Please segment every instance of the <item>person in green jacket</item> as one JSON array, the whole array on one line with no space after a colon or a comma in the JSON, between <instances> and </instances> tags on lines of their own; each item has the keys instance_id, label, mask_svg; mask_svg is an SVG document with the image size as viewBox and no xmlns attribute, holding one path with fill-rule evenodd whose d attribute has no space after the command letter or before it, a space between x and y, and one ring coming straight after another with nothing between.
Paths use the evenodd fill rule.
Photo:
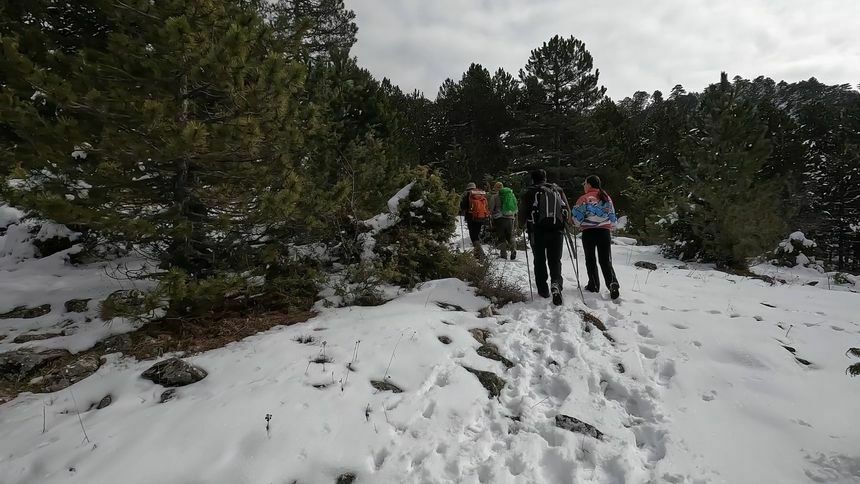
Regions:
<instances>
[{"instance_id":1,"label":"person in green jacket","mask_svg":"<svg viewBox=\"0 0 860 484\"><path fill-rule=\"evenodd\" d=\"M510 188L506 187L500 182L496 182L493 188L493 193L491 198L490 209L492 216L492 223L496 233L498 246L500 251L500 258L507 259L507 252L510 251L510 259L515 261L517 253L514 236L514 228L515 218L518 212L517 199L513 192Z\"/></svg>"}]
</instances>

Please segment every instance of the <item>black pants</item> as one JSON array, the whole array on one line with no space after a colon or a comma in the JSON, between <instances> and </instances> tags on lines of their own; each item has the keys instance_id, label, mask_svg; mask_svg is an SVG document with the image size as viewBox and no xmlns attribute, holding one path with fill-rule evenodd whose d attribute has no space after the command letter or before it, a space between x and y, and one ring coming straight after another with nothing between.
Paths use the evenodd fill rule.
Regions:
<instances>
[{"instance_id":1,"label":"black pants","mask_svg":"<svg viewBox=\"0 0 860 484\"><path fill-rule=\"evenodd\" d=\"M614 282L618 283L616 275L612 266L611 255L611 237L610 230L606 229L589 229L582 232L582 241L588 277L588 285L596 290L600 288L600 280L597 266L598 260L602 271L607 288ZM597 257L595 257L595 251L596 249Z\"/></svg>"},{"instance_id":2,"label":"black pants","mask_svg":"<svg viewBox=\"0 0 860 484\"><path fill-rule=\"evenodd\" d=\"M516 250L513 231L514 219L502 217L494 220L493 222L496 233L498 247L502 256L508 251L514 252Z\"/></svg>"},{"instance_id":3,"label":"black pants","mask_svg":"<svg viewBox=\"0 0 860 484\"><path fill-rule=\"evenodd\" d=\"M548 276L551 283L556 283L563 288L562 269L561 261L563 253L564 243L564 234L563 230L553 229L548 230L536 228L530 233L534 262L534 267L535 283L539 289L548 287L547 282ZM547 272L547 266L549 269L549 275Z\"/></svg>"},{"instance_id":4,"label":"black pants","mask_svg":"<svg viewBox=\"0 0 860 484\"><path fill-rule=\"evenodd\" d=\"M481 230L485 222L479 221L471 221L467 220L466 222L469 234L470 239L474 246L479 245L481 241L480 238L481 234Z\"/></svg>"}]
</instances>

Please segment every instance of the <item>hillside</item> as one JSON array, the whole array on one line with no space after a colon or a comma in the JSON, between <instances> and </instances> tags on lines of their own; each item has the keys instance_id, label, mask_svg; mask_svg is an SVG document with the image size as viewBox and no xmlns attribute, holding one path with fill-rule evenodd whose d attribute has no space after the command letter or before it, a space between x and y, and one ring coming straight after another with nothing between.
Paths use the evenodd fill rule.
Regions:
<instances>
[{"instance_id":1,"label":"hillside","mask_svg":"<svg viewBox=\"0 0 860 484\"><path fill-rule=\"evenodd\" d=\"M660 257L656 247L616 245L613 252L623 292L620 302L589 294L581 304L567 257L565 305L556 309L545 299L510 305L493 314L484 309L490 304L458 279L431 281L376 307L328 308L320 301L317 315L305 323L279 327L185 360L209 373L200 381L165 394L166 388L140 377L156 360L140 361L118 354L109 355L94 374L56 393L24 394L0 406L0 466L3 483L291 483L354 482L690 482L860 483L860 429L853 425L860 382L845 375L847 348L860 345L860 298L846 287L808 286L809 274L792 273L788 283L774 285ZM62 252L46 258L17 257L6 250L0 268L3 312L21 305L51 304L50 311L33 319L3 319L0 354L22 348L66 348L75 353L103 337L133 329L133 325L106 324L97 318L97 302L125 283L108 277L104 266L69 267ZM495 270L527 287L525 253L515 262L501 262ZM22 334L51 333L63 325L69 334L25 343L11 342ZM64 300L92 297L84 313L64 314ZM634 266L640 260L655 263L656 271ZM9 245L10 229L0 246Z\"/></svg>"}]
</instances>

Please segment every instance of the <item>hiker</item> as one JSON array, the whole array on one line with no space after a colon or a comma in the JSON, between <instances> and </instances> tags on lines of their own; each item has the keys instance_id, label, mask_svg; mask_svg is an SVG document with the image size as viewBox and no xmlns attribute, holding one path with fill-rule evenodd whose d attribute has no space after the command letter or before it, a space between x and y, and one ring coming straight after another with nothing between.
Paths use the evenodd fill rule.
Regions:
<instances>
[{"instance_id":1,"label":"hiker","mask_svg":"<svg viewBox=\"0 0 860 484\"><path fill-rule=\"evenodd\" d=\"M460 204L460 213L465 219L475 256L479 258L483 258L484 254L481 242L481 232L482 228L490 219L490 215L489 204L486 192L477 188L475 183L470 183L466 185L466 190L462 196Z\"/></svg>"},{"instance_id":2,"label":"hiker","mask_svg":"<svg viewBox=\"0 0 860 484\"><path fill-rule=\"evenodd\" d=\"M493 194L491 198L490 207L493 227L496 233L497 244L500 252L498 256L502 259L507 259L507 252L510 251L510 260L516 260L516 248L514 236L514 226L515 220L518 210L516 197L511 189L505 186L500 182L495 182L493 189Z\"/></svg>"},{"instance_id":3,"label":"hiker","mask_svg":"<svg viewBox=\"0 0 860 484\"><path fill-rule=\"evenodd\" d=\"M565 225L570 222L570 210L566 196L560 187L546 181L546 171L536 170L530 173L532 184L523 191L520 198L518 217L519 225L526 227L534 256L534 272L538 295L545 298L552 296L553 305L561 305L563 284L561 259L563 254ZM546 284L549 277L550 285Z\"/></svg>"},{"instance_id":4,"label":"hiker","mask_svg":"<svg viewBox=\"0 0 860 484\"><path fill-rule=\"evenodd\" d=\"M603 190L600 178L595 175L589 175L583 183L584 194L579 197L573 210L574 223L582 229L582 242L585 258L588 277L588 283L585 288L589 292L597 293L600 289L600 280L597 265L598 260L603 273L604 280L610 291L611 299L617 299L620 294L620 286L612 266L611 249L611 230L615 225L617 221L613 203L609 195ZM597 253L597 259L595 255L595 249Z\"/></svg>"}]
</instances>

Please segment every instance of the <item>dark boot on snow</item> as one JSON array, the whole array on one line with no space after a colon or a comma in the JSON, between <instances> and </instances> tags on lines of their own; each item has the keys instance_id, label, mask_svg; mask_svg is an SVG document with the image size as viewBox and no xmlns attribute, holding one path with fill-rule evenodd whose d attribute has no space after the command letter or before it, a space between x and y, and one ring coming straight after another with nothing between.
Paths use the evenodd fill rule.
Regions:
<instances>
[{"instance_id":1,"label":"dark boot on snow","mask_svg":"<svg viewBox=\"0 0 860 484\"><path fill-rule=\"evenodd\" d=\"M616 299L620 296L620 287L618 283L614 282L610 284L610 293L611 299L615 300Z\"/></svg>"},{"instance_id":2,"label":"dark boot on snow","mask_svg":"<svg viewBox=\"0 0 860 484\"><path fill-rule=\"evenodd\" d=\"M552 301L554 305L558 306L562 305L563 302L560 285L557 283L553 283L551 287Z\"/></svg>"}]
</instances>

